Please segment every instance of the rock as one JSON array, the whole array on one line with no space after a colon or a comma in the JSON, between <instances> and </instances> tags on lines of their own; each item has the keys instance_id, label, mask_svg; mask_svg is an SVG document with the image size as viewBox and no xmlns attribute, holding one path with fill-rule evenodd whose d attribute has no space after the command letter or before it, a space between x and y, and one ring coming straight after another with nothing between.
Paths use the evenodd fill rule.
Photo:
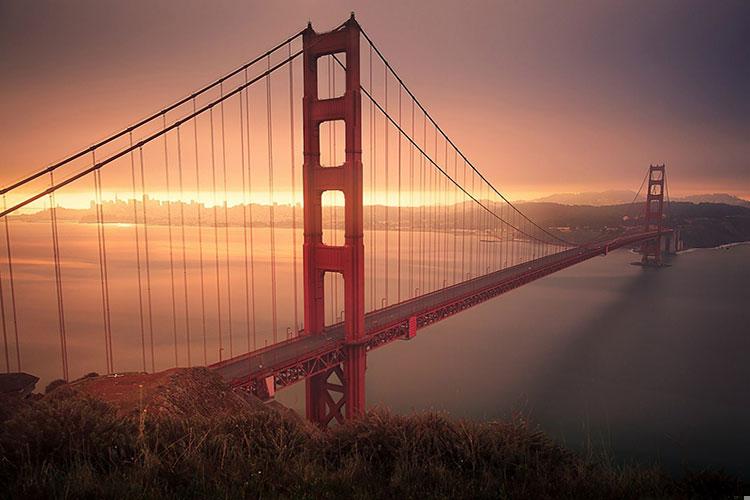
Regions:
<instances>
[{"instance_id":1,"label":"rock","mask_svg":"<svg viewBox=\"0 0 750 500\"><path fill-rule=\"evenodd\" d=\"M14 373L0 374L0 394L17 394L23 397L30 395L33 391L39 378L27 373L20 372Z\"/></svg>"}]
</instances>

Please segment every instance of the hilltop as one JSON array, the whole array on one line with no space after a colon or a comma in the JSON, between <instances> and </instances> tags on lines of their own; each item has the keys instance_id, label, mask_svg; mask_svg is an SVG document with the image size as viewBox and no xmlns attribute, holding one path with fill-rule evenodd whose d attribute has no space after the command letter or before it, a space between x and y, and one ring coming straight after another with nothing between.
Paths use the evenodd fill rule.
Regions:
<instances>
[{"instance_id":1,"label":"hilltop","mask_svg":"<svg viewBox=\"0 0 750 500\"><path fill-rule=\"evenodd\" d=\"M628 204L634 201L645 201L645 195L641 194L636 198L636 192L631 190L606 190L598 192L558 193L535 199L518 201L518 203L551 203L565 205L590 206L600 206ZM680 197L672 197L671 200L675 202L706 203L716 203L740 206L750 208L750 201L727 193L713 193L709 194L699 194Z\"/></svg>"},{"instance_id":2,"label":"hilltop","mask_svg":"<svg viewBox=\"0 0 750 500\"><path fill-rule=\"evenodd\" d=\"M605 236L615 236L630 227L640 227L640 218L643 211L643 203L601 206L587 206L529 202L522 205L523 212L541 225L556 228L566 239L576 242L584 242ZM669 226L679 228L686 248L707 248L735 242L750 241L750 207L710 203L670 202L668 209L668 217L665 221Z\"/></svg>"},{"instance_id":3,"label":"hilltop","mask_svg":"<svg viewBox=\"0 0 750 500\"><path fill-rule=\"evenodd\" d=\"M672 478L656 466L620 465L603 456L577 454L557 444L521 415L505 421L469 422L430 412L400 417L378 409L357 420L324 432L293 415L238 393L205 368L171 370L151 375L134 373L103 377L93 374L71 384L52 384L47 394L30 398L0 419L0 487L6 496L20 498L80 497L95 498L225 498L229 497L300 498L532 498L590 498L685 497L738 494L748 486L718 471L687 472L681 479Z\"/></svg>"}]
</instances>

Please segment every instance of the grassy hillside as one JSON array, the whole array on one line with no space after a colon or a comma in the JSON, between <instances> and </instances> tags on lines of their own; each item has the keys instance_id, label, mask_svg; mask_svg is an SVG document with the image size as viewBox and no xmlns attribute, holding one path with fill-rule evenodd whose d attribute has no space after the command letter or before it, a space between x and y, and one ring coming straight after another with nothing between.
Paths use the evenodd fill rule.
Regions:
<instances>
[{"instance_id":1,"label":"grassy hillside","mask_svg":"<svg viewBox=\"0 0 750 500\"><path fill-rule=\"evenodd\" d=\"M218 408L215 416L184 415L179 398L170 397L172 385L161 386L159 399L178 411L130 411L70 386L61 386L40 399L18 401L5 413L0 434L0 487L3 497L20 498L196 498L200 497L299 498L602 498L721 496L748 490L746 486L718 472L693 472L675 480L656 467L620 466L593 456L581 456L562 448L520 417L508 422L467 422L432 413L398 417L382 410L373 412L359 420L324 432L283 411L250 403L244 407L235 400L231 413ZM214 375L204 371L199 376L210 378ZM216 389L216 379L205 386Z\"/></svg>"}]
</instances>

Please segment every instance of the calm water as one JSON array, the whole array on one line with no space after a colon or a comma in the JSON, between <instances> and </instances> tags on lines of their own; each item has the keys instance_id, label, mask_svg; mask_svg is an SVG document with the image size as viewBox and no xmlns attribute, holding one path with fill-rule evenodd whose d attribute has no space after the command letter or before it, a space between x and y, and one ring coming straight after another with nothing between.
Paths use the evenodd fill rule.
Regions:
<instances>
[{"instance_id":1,"label":"calm water","mask_svg":"<svg viewBox=\"0 0 750 500\"><path fill-rule=\"evenodd\" d=\"M293 252L293 230L284 227L275 229L276 329L273 324L271 235L269 228L257 227L248 236L252 248L245 268L245 233L242 227L219 228L216 235L211 227L185 227L184 270L180 228L172 229L172 254L167 226L148 226L148 269L146 265L145 231L142 225L137 226L139 246L136 250L136 227L129 224L106 224L106 239L114 367L117 372L152 369L151 346L153 337L153 369L209 364L286 338L303 322L302 229L296 231L297 253ZM440 288L471 272L473 276L505 263L519 262L530 257L529 244L516 242L512 253L489 258L489 250L502 250L499 244L480 241L478 235L403 231L399 247L397 231L365 231L365 246L376 249L367 256L365 266L366 279L365 303L368 310ZM22 369L41 377L40 386L62 376L57 300L49 223L10 222ZM96 224L59 223L61 272L70 375L73 379L92 371L106 373L101 282ZM343 281L339 275L326 274L326 325L339 321L343 307ZM11 369L16 369L14 337L10 320L10 292L3 237L0 241L0 267L9 328L8 333ZM343 232L324 232L334 244L343 242ZM402 263L399 280L398 251L400 246ZM465 266L454 255L466 255ZM147 306L150 277L151 309ZM140 251L140 290L138 284ZM295 270L297 278L295 305Z\"/></svg>"},{"instance_id":2,"label":"calm water","mask_svg":"<svg viewBox=\"0 0 750 500\"><path fill-rule=\"evenodd\" d=\"M403 414L432 408L456 416L477 419L504 418L519 410L527 414L545 430L571 447L605 449L624 460L659 461L675 472L683 466L721 466L734 473L750 477L750 249L747 245L723 249L691 251L672 258L670 268L655 270L628 265L637 257L625 250L584 263L531 284L421 331L416 339L380 349L368 356L368 405L383 405ZM305 403L301 386L280 394L279 400L300 409Z\"/></svg>"},{"instance_id":3,"label":"calm water","mask_svg":"<svg viewBox=\"0 0 750 500\"><path fill-rule=\"evenodd\" d=\"M606 449L620 459L657 460L677 471L683 463L695 466L715 465L750 478L750 364L750 244L724 249L691 251L672 258L671 267L655 270L629 265L638 257L624 250L596 258L523 287L419 332L415 340L397 342L368 355L367 386L369 406L386 406L400 413L433 409L472 419L506 418L516 411L523 411L549 433L572 447ZM40 387L60 375L60 351L48 223L16 223L12 227L23 370L41 376ZM63 278L71 378L89 371L105 372L96 230L93 224L61 224ZM107 225L115 371L141 370L143 361L133 226ZM187 325L190 324L192 364L203 364L200 270L196 228L186 229L188 315L186 321L179 232L174 233L178 365L187 365ZM172 318L168 234L165 227L149 227L152 287L155 369L174 366L174 336ZM221 296L223 355L243 353L251 339L245 318L244 249L242 228L228 229L233 314L231 347L228 332L228 294L223 229L219 231L219 288ZM269 239L267 228L255 231L256 341L259 346L271 341ZM284 338L286 328L294 325L292 232L286 228L277 230L278 338ZM215 260L212 229L203 234L208 363L219 358ZM444 254L425 250L425 268L415 267L413 285L429 291L456 273L441 264L447 248L449 259L454 243L449 239L442 247ZM365 237L377 238L377 289L367 289L366 306L380 303L384 294L385 237L378 232ZM304 384L280 392L279 401L304 412ZM389 295L392 302L397 292L396 239L390 235ZM403 235L402 258L421 253L419 234L414 239L415 251L410 252L408 235ZM435 249L443 235L426 233L425 247ZM483 248L478 239L465 244L476 250ZM327 308L328 323L337 312ZM11 341L11 363L14 367L14 346ZM302 288L297 289L300 312ZM145 355L150 370L149 346Z\"/></svg>"}]
</instances>

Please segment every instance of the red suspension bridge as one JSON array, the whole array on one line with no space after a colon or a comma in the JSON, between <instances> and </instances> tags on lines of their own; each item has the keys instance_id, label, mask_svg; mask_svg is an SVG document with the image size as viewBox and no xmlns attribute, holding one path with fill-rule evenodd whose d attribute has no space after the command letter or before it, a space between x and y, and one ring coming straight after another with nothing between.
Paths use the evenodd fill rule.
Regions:
<instances>
[{"instance_id":1,"label":"red suspension bridge","mask_svg":"<svg viewBox=\"0 0 750 500\"><path fill-rule=\"evenodd\" d=\"M539 278L620 247L640 245L643 263L661 265L663 246L673 235L664 222L666 182L664 165L650 167L641 189L646 186L646 204L633 203L635 223L616 238L574 245L555 229L542 227L519 210L478 169L438 125L353 17L332 31L318 34L310 26L203 88L91 146L3 188L4 261L0 267L0 301L6 371L28 370L68 379L91 370L107 373L207 364L230 382L264 398L295 382L305 380L308 418L323 425L360 415L365 409L366 352L399 339L411 339L420 329Z\"/></svg>"}]
</instances>

